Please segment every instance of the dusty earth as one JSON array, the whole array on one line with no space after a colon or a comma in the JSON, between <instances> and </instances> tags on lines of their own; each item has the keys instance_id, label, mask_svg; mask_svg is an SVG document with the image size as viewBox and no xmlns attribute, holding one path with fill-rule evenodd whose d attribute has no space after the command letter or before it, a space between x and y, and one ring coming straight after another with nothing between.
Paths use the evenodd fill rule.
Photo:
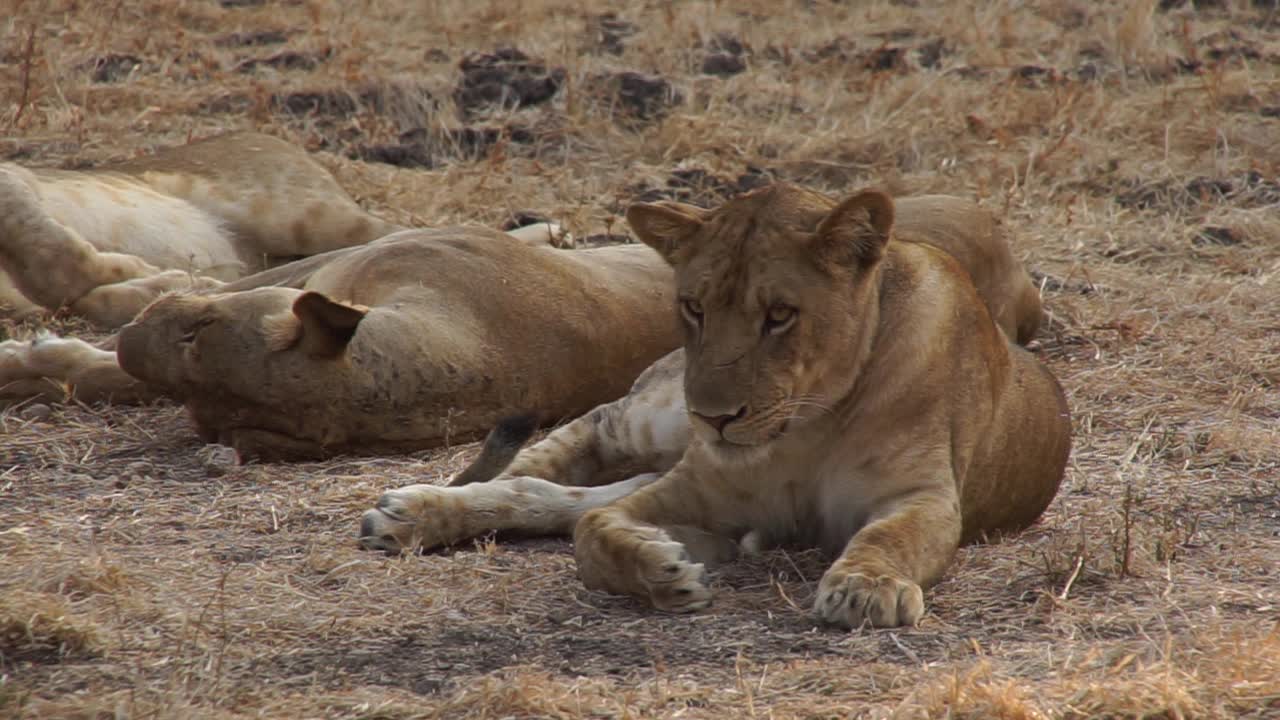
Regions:
<instances>
[{"instance_id":1,"label":"dusty earth","mask_svg":"<svg viewBox=\"0 0 1280 720\"><path fill-rule=\"evenodd\" d=\"M178 407L12 407L0 413L0 716L22 718L363 717L999 717L1280 717L1280 14L1270 0L953 2L796 0L719 2L304 0L2 0L0 21L0 159L76 168L235 128L266 131L311 148L363 205L395 222L508 224L536 214L560 220L591 243L627 240L620 211L630 199L672 197L705 204L778 177L841 193L871 183L901 194L940 191L975 197L1002 216L1042 290L1052 320L1039 339L1040 354L1064 382L1075 413L1076 448L1062 491L1041 524L1011 541L963 550L918 629L845 633L816 627L806 613L823 561L809 554L771 553L720 572L716 607L693 617L660 616L629 601L585 591L576 580L567 541L484 541L448 553L388 559L356 549L357 516L388 486L446 478L475 453L470 445L400 457L237 467L217 447L201 447ZM0 338L84 328L53 319L0 329Z\"/></svg>"}]
</instances>

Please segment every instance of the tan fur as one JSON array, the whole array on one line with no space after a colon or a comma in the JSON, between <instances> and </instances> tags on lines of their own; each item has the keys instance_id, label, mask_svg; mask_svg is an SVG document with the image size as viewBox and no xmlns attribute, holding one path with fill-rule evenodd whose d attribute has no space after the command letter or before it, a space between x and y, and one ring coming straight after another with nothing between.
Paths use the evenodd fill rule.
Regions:
<instances>
[{"instance_id":1,"label":"tan fur","mask_svg":"<svg viewBox=\"0 0 1280 720\"><path fill-rule=\"evenodd\" d=\"M924 610L922 589L938 580L959 544L1033 523L1057 491L1069 449L1070 422L1061 389L1045 368L1008 338L1026 339L1039 320L1040 304L997 227L985 213L952 197L893 201L878 192L859 193L839 204L796 187L776 186L743 196L712 212L670 203L634 206L627 216L639 236L673 262L687 345L655 366L626 399L598 409L519 455L500 479L456 488L417 486L389 492L361 523L365 547L395 550L426 541L451 542L480 527L574 533L580 576L591 587L642 597L661 609L686 612L710 604L703 563L730 557L738 544L751 548L782 544L821 547L837 558L820 583L814 611L821 620L842 626L915 624ZM667 474L616 500L604 495L554 496L544 488L536 502L517 493L533 476L565 485L607 481L609 465ZM519 504L492 511L506 501L536 503L542 523L524 525ZM442 502L456 500L463 510L441 517Z\"/></svg>"},{"instance_id":2,"label":"tan fur","mask_svg":"<svg viewBox=\"0 0 1280 720\"><path fill-rule=\"evenodd\" d=\"M281 140L254 133L236 133L161 151L155 155L84 171L41 170L0 163L0 318L15 319L47 309L65 308L103 327L122 327L151 302L164 294L225 292L291 282L300 289L313 271L335 259L327 253L362 244L401 229L367 214L352 201L325 170L300 149ZM84 351L92 346L74 339L44 339L33 341L10 340L0 345L0 405L30 400L135 403L178 392L176 388L144 383L121 370L112 351L100 356ZM541 223L509 231L507 235L530 246L572 247L573 237L553 224ZM297 337L297 318L287 307L269 322L267 349L283 350ZM412 264L413 272L425 277L436 269ZM285 263L296 256L314 254L310 261Z\"/></svg>"},{"instance_id":3,"label":"tan fur","mask_svg":"<svg viewBox=\"0 0 1280 720\"><path fill-rule=\"evenodd\" d=\"M478 228L403 231L362 246L302 260L226 286L216 295L172 295L156 300L118 333L118 365L147 386L183 398L202 438L235 447L242 456L275 459L410 451L471 439L517 407L537 408L548 422L575 416L626 391L629 380L678 343L678 327L660 305L670 301L670 270L651 249L638 245L571 251L531 245L509 234Z\"/></svg>"},{"instance_id":4,"label":"tan fur","mask_svg":"<svg viewBox=\"0 0 1280 720\"><path fill-rule=\"evenodd\" d=\"M225 281L237 279L298 257L365 243L401 228L367 214L345 193L328 172L297 147L268 135L239 132L160 151L152 156L81 171L30 169L7 163L0 164L0 312L10 317L39 306L52 310L66 308L103 327L119 327L157 296L173 290L212 290Z\"/></svg>"}]
</instances>

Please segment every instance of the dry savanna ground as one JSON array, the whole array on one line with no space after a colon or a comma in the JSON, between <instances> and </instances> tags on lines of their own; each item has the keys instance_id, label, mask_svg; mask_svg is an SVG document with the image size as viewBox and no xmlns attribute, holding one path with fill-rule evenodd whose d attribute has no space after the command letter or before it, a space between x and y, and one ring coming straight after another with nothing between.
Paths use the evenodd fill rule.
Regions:
<instances>
[{"instance_id":1,"label":"dry savanna ground","mask_svg":"<svg viewBox=\"0 0 1280 720\"><path fill-rule=\"evenodd\" d=\"M1064 382L1074 410L1076 447L1061 493L1040 524L1011 541L963 549L919 628L843 633L815 626L806 612L823 564L809 553L770 553L719 572L717 605L698 616L667 617L579 586L566 540L484 541L446 553L388 559L355 548L357 517L388 486L444 478L467 462L475 447L308 464L229 466L195 439L180 408L13 407L0 414L0 716L26 718L187 717L733 717L1197 718L1280 717L1280 14L1274 1L1206 0L928 2L496 0L2 0L0 21L0 159L80 168L231 129L259 129L307 146L370 209L398 222L505 224L530 211L561 220L579 236L626 235L619 211L629 199L671 196L705 204L776 177L839 193L873 183L899 194L942 191L976 198L1003 217L1042 289L1051 321L1039 340L1041 356ZM48 320L43 327L75 333L69 320ZM42 326L4 327L19 338Z\"/></svg>"}]
</instances>

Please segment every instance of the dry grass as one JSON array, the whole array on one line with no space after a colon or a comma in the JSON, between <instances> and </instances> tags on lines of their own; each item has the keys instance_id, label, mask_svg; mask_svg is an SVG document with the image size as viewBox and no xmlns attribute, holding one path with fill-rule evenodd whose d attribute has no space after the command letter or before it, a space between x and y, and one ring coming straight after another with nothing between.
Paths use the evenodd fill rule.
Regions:
<instances>
[{"instance_id":1,"label":"dry grass","mask_svg":"<svg viewBox=\"0 0 1280 720\"><path fill-rule=\"evenodd\" d=\"M0 715L22 717L836 717L901 718L1280 717L1280 118L1280 13L1271 2L834 2L629 3L607 21L602 0L282 2L2 0L0 21L0 157L75 167L233 128L260 129L311 147L363 204L397 222L499 224L525 209L562 219L579 235L626 232L618 212L627 199L664 192L706 201L771 176L840 192L873 181L899 192L951 192L980 198L1015 230L1018 253L1038 275L1052 319L1041 352L1066 386L1076 415L1076 449L1062 493L1040 525L1011 541L962 551L920 628L843 634L815 627L805 613L823 564L807 554L773 554L726 569L715 609L694 617L664 617L580 588L566 542L484 543L449 554L386 560L354 548L355 520L383 488L451 473L474 451L465 447L402 457L210 470L178 407L58 409L45 421L13 409L0 417ZM525 108L487 109L467 105L483 89L459 92L466 54L514 45L552 70L554 96ZM669 80L646 98L617 93L622 70ZM511 87L533 102L548 94L541 74ZM707 69L746 67L730 77L702 73Z\"/></svg>"}]
</instances>

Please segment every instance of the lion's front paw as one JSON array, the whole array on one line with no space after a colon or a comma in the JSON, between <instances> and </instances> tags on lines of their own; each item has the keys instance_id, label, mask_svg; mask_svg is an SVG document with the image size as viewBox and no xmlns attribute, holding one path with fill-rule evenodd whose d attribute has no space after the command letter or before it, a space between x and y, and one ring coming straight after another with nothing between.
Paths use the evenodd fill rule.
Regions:
<instances>
[{"instance_id":1,"label":"lion's front paw","mask_svg":"<svg viewBox=\"0 0 1280 720\"><path fill-rule=\"evenodd\" d=\"M857 572L850 572L833 568L826 573L820 583L813 611L821 621L847 628L856 628L867 622L876 627L892 627L917 624L924 612L923 592L919 585L907 579L885 575L874 576Z\"/></svg>"},{"instance_id":2,"label":"lion's front paw","mask_svg":"<svg viewBox=\"0 0 1280 720\"><path fill-rule=\"evenodd\" d=\"M637 594L647 598L655 608L670 612L691 612L711 606L712 594L706 583L706 572L704 564L694 562L684 545L671 539L667 533L658 528L627 528L615 547L607 547L608 542L589 550L579 547L578 555L579 575L588 587L616 592ZM610 558L602 562L595 558Z\"/></svg>"},{"instance_id":3,"label":"lion's front paw","mask_svg":"<svg viewBox=\"0 0 1280 720\"><path fill-rule=\"evenodd\" d=\"M639 570L642 581L647 587L652 604L658 609L671 612L689 612L707 608L711 603L712 595L705 583L707 573L703 564L694 562L683 544L667 540L655 540L642 543L638 551Z\"/></svg>"},{"instance_id":4,"label":"lion's front paw","mask_svg":"<svg viewBox=\"0 0 1280 720\"><path fill-rule=\"evenodd\" d=\"M458 536L460 531L454 515L443 511L447 491L436 486L420 484L387 491L380 498L375 508L365 512L362 517L359 542L364 549L379 550L392 554L408 550L429 549L465 539Z\"/></svg>"}]
</instances>

